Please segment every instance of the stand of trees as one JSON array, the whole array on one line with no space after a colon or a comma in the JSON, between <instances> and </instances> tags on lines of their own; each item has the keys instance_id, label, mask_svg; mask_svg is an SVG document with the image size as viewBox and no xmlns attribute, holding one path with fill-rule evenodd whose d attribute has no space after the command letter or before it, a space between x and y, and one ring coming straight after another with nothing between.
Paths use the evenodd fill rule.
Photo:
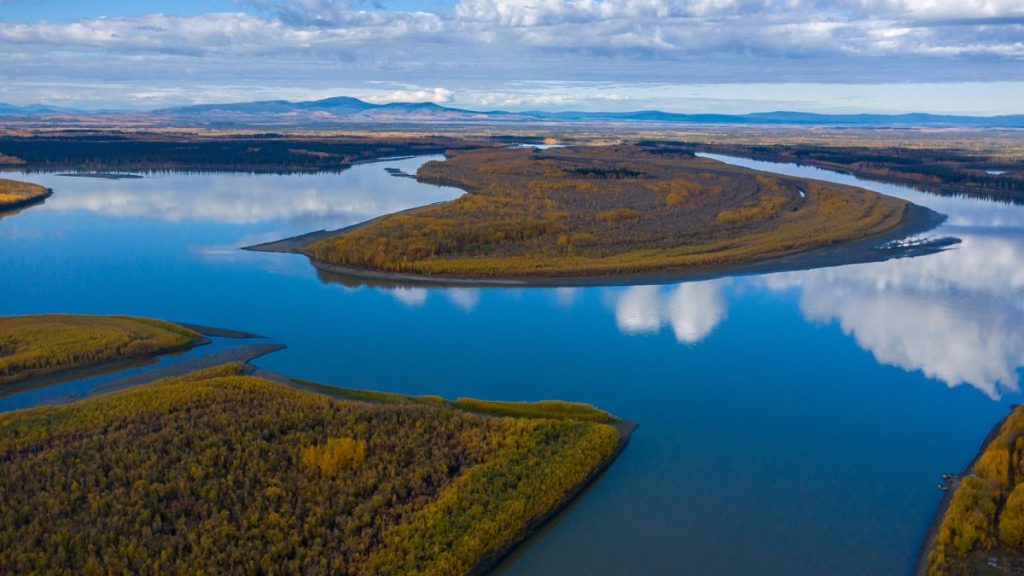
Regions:
<instances>
[{"instance_id":1,"label":"stand of trees","mask_svg":"<svg viewBox=\"0 0 1024 576\"><path fill-rule=\"evenodd\" d=\"M60 407L41 408L0 415L0 574L424 574L453 575L471 573L481 560L502 551L529 523L544 516L618 449L619 433L609 424L570 419L569 412L591 417L600 411L575 405L540 407L537 414L558 413L561 419L477 415L439 403L385 397L387 404L340 400L241 374L238 366L223 366Z\"/></svg>"},{"instance_id":2,"label":"stand of trees","mask_svg":"<svg viewBox=\"0 0 1024 576\"><path fill-rule=\"evenodd\" d=\"M957 576L987 573L989 557L994 557L1003 570L1011 570L1015 573L1024 568L1024 407L1017 407L1003 423L998 432L981 453L966 476L961 479L950 501L931 545L927 560L927 575L932 576Z\"/></svg>"},{"instance_id":3,"label":"stand of trees","mask_svg":"<svg viewBox=\"0 0 1024 576\"><path fill-rule=\"evenodd\" d=\"M127 360L188 348L202 341L202 337L193 331L169 322L144 318L117 316L55 315L18 316L0 317L0 387L33 378L73 369L89 367L116 361Z\"/></svg>"}]
</instances>

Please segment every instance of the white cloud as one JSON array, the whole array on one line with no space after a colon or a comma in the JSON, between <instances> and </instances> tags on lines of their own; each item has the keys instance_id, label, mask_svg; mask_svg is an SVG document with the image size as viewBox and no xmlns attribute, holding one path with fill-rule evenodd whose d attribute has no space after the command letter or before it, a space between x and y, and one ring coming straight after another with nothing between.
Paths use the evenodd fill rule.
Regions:
<instances>
[{"instance_id":1,"label":"white cloud","mask_svg":"<svg viewBox=\"0 0 1024 576\"><path fill-rule=\"evenodd\" d=\"M31 84L61 80L66 84L115 80L136 84L137 103L158 99L144 89L158 82L187 87L205 83L243 84L259 77L261 86L289 90L309 84L363 87L376 80L408 83L392 94L373 92L372 98L448 102L471 87L482 106L566 106L581 102L615 102L622 94L537 93L507 89L519 80L646 82L791 82L795 81L876 82L1024 79L1024 4L1018 0L967 0L959 3L930 0L692 0L460 0L450 11L377 10L370 1L304 0L251 0L256 12L222 12L183 16L159 14L60 21L0 21L0 74L6 86L24 86L25 93L42 94Z\"/></svg>"},{"instance_id":2,"label":"white cloud","mask_svg":"<svg viewBox=\"0 0 1024 576\"><path fill-rule=\"evenodd\" d=\"M455 95L455 91L439 87L430 89L400 90L393 91L388 94L367 96L365 100L376 103L403 102L422 102L426 101L441 104L447 104L453 102Z\"/></svg>"}]
</instances>

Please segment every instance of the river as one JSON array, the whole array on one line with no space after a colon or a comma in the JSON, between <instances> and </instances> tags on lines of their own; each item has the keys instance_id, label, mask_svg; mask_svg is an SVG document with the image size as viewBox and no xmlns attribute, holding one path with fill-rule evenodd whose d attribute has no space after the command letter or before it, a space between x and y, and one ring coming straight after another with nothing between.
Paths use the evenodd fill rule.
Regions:
<instances>
[{"instance_id":1,"label":"river","mask_svg":"<svg viewBox=\"0 0 1024 576\"><path fill-rule=\"evenodd\" d=\"M0 220L0 314L56 312L137 314L257 333L289 347L256 360L257 366L310 380L403 393L514 400L564 399L591 403L641 425L628 449L584 498L502 567L507 575L620 574L909 575L918 546L941 494L936 488L941 473L962 470L991 426L1021 399L1019 384L1024 357L1024 208L973 199L941 197L810 168L729 159L746 166L860 185L910 200L950 215L937 234L964 240L941 254L871 264L658 286L505 289L385 288L324 283L301 255L245 253L239 247L323 228L332 229L407 207L453 198L461 192L387 174L385 167L413 173L426 157L359 165L338 174L286 175L153 173L142 179L113 180L7 173L54 188L56 194L44 204ZM30 405L47 397L37 390L5 397L0 408Z\"/></svg>"}]
</instances>

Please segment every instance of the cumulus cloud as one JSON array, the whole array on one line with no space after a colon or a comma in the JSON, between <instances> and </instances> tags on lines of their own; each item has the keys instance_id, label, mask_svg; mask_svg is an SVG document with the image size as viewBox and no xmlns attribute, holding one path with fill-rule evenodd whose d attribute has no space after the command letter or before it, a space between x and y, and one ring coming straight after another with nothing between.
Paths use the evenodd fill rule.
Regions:
<instances>
[{"instance_id":1,"label":"cumulus cloud","mask_svg":"<svg viewBox=\"0 0 1024 576\"><path fill-rule=\"evenodd\" d=\"M750 54L813 51L867 52L980 53L1024 55L1020 40L1022 4L1016 1L982 0L952 3L911 0L850 0L836 4L798 0L707 0L683 3L659 0L461 0L452 11L435 13L362 9L362 4L327 0L293 0L285 2L256 2L267 14L211 13L192 16L151 15L138 17L84 19L69 23L45 22L0 22L0 43L90 48L127 49L191 55L329 50L346 47L408 50L409 45L392 45L394 41L413 40L484 47L500 44L503 51L527 48L629 52L634 49L681 53L711 50ZM979 26L970 26L972 18L980 20Z\"/></svg>"},{"instance_id":2,"label":"cumulus cloud","mask_svg":"<svg viewBox=\"0 0 1024 576\"><path fill-rule=\"evenodd\" d=\"M447 104L452 102L455 95L454 91L444 88L439 87L430 89L400 90L393 91L389 93L380 95L367 96L365 100L377 103L396 102L421 102L425 101L441 104Z\"/></svg>"}]
</instances>

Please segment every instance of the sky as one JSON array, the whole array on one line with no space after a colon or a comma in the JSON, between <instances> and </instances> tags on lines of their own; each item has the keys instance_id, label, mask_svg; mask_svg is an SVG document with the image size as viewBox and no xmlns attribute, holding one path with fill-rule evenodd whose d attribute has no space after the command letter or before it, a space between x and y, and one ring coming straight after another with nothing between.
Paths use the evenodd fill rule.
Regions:
<instances>
[{"instance_id":1,"label":"sky","mask_svg":"<svg viewBox=\"0 0 1024 576\"><path fill-rule=\"evenodd\" d=\"M150 109L184 104L279 99L302 100L345 95L377 102L428 101L469 109L614 111L656 109L668 111L737 113L788 110L829 113L920 112L984 115L1024 113L1024 0L174 0L0 0L0 102L22 105L39 103L85 109Z\"/></svg>"}]
</instances>

